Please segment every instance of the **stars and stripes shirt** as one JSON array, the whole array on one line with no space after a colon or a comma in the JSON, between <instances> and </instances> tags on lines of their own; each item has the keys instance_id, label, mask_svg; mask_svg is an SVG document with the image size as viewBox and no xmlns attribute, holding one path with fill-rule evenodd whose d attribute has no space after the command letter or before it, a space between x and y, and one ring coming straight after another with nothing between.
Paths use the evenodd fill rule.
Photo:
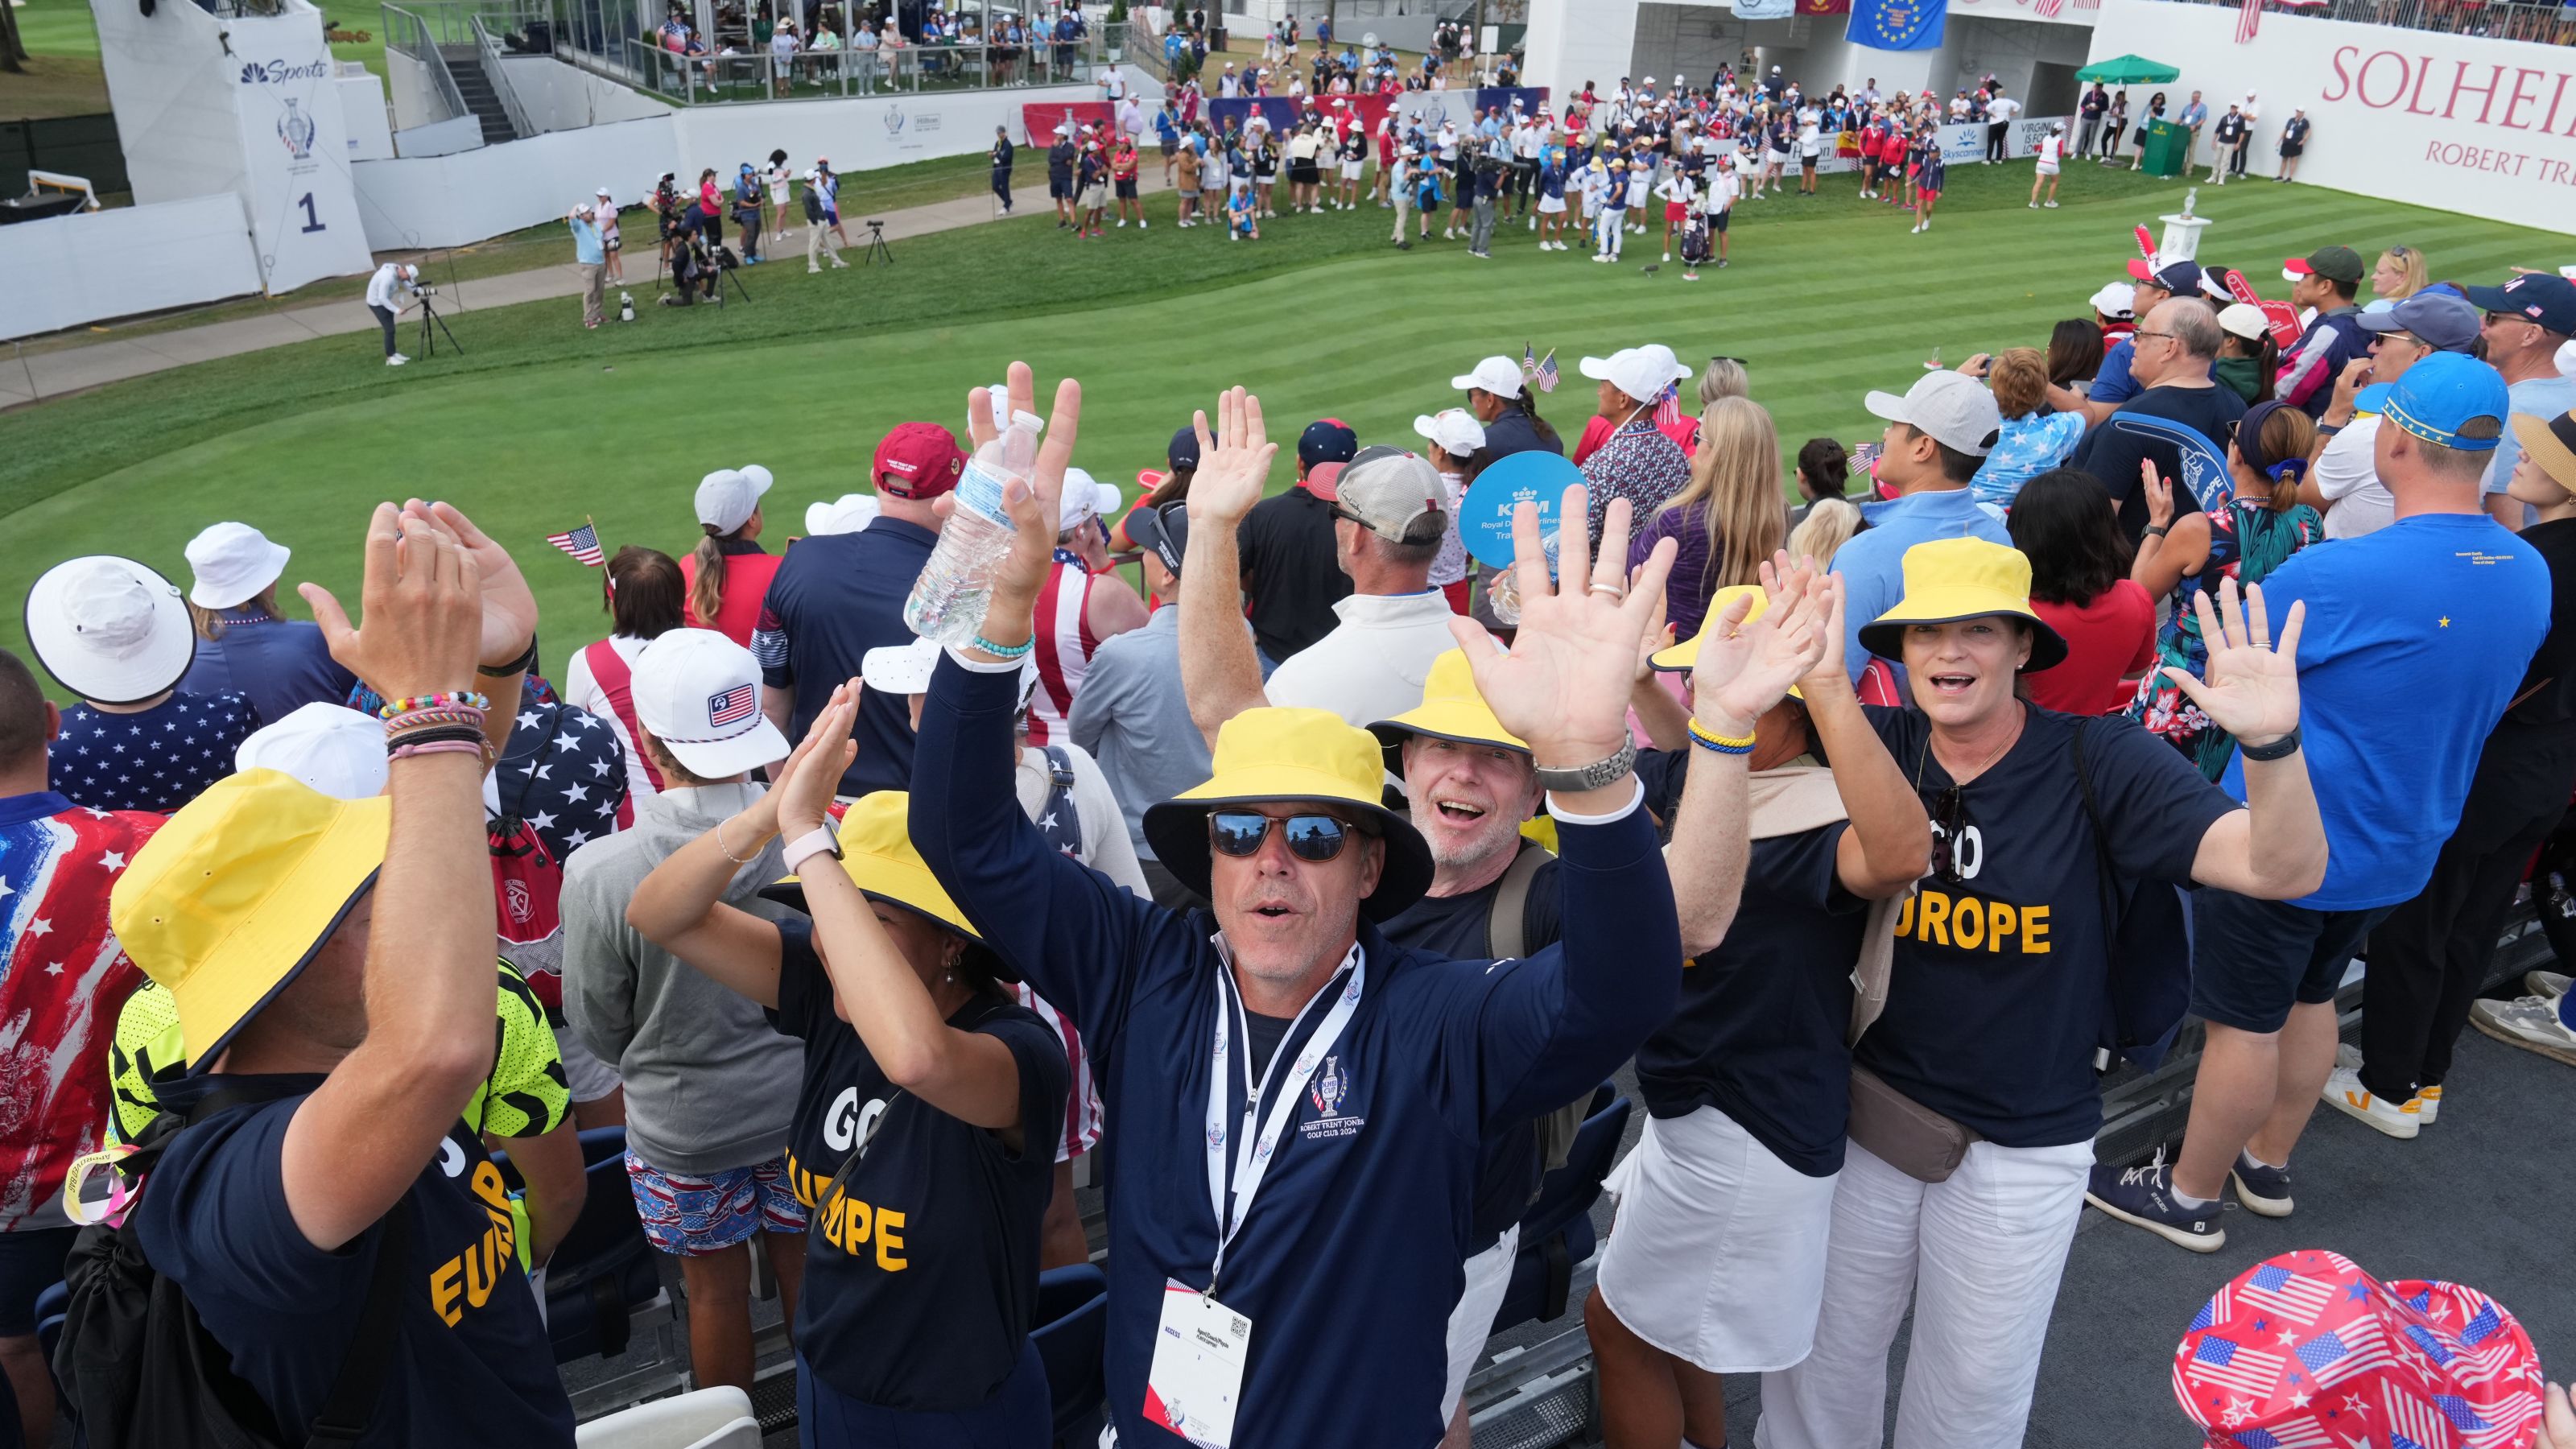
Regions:
<instances>
[{"instance_id":1,"label":"stars and stripes shirt","mask_svg":"<svg viewBox=\"0 0 2576 1449\"><path fill-rule=\"evenodd\" d=\"M1690 460L1675 441L1658 429L1650 412L1641 412L1582 460L1581 468L1588 485L1587 528L1592 545L1597 547L1607 507L1613 498L1626 498L1632 503L1631 528L1641 528L1654 511L1689 482Z\"/></svg>"},{"instance_id":2,"label":"stars and stripes shirt","mask_svg":"<svg viewBox=\"0 0 2576 1449\"><path fill-rule=\"evenodd\" d=\"M62 794L46 791L0 799L0 1024L0 1119L16 1125L0 1138L0 1232L69 1226L60 1202L64 1174L75 1157L96 1149L110 1108L107 1078L96 1069L119 1009L143 978L108 929L108 900L113 883L162 821L155 815L78 807Z\"/></svg>"},{"instance_id":3,"label":"stars and stripes shirt","mask_svg":"<svg viewBox=\"0 0 2576 1449\"><path fill-rule=\"evenodd\" d=\"M258 723L244 695L228 691L214 694L174 693L162 703L136 713L106 713L81 702L62 711L62 731L49 747L49 772L54 787L73 804L107 810L173 813L214 782L233 773L236 749Z\"/></svg>"}]
</instances>

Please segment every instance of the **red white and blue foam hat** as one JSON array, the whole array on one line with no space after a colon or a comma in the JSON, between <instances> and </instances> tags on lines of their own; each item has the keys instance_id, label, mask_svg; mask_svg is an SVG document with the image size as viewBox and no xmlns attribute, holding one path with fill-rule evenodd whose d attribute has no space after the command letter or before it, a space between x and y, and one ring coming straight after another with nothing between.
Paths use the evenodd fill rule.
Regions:
<instances>
[{"instance_id":1,"label":"red white and blue foam hat","mask_svg":"<svg viewBox=\"0 0 2576 1449\"><path fill-rule=\"evenodd\" d=\"M2527 1444L2543 1413L2541 1369L2531 1341L2511 1313L2476 1289L2445 1282L2409 1280L2381 1282L2337 1253L2309 1250L2273 1257L2234 1279L2201 1309L2176 1349L2172 1383L2183 1410L2204 1429L2207 1449L2512 1449Z\"/></svg>"}]
</instances>

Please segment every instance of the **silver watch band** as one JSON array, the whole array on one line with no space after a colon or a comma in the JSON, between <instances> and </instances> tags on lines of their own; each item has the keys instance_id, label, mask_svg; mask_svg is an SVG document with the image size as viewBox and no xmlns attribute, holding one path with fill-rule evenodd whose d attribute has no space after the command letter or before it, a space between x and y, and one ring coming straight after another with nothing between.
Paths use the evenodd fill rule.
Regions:
<instances>
[{"instance_id":1,"label":"silver watch band","mask_svg":"<svg viewBox=\"0 0 2576 1449\"><path fill-rule=\"evenodd\" d=\"M1632 740L1624 743L1619 751L1604 759L1576 768L1540 768L1535 771L1537 782L1543 789L1555 793L1576 793L1603 788L1627 776L1634 768L1638 755L1637 747Z\"/></svg>"}]
</instances>

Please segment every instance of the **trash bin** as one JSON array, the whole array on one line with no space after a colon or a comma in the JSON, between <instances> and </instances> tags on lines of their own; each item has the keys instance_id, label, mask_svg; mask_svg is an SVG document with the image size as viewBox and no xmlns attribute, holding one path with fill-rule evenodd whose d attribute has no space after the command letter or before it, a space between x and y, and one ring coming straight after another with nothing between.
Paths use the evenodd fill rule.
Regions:
<instances>
[{"instance_id":1,"label":"trash bin","mask_svg":"<svg viewBox=\"0 0 2576 1449\"><path fill-rule=\"evenodd\" d=\"M2148 121L2147 134L2142 148L2143 170L2148 174L2169 178L2181 176L2189 166L2191 132L2184 126L2162 119Z\"/></svg>"}]
</instances>

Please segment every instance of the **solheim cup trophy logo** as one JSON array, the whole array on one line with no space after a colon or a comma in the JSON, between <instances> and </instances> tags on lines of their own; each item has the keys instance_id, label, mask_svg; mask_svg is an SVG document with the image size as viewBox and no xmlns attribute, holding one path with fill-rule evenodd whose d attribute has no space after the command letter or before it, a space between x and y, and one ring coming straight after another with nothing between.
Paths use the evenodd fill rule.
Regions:
<instances>
[{"instance_id":1,"label":"solheim cup trophy logo","mask_svg":"<svg viewBox=\"0 0 2576 1449\"><path fill-rule=\"evenodd\" d=\"M283 100L285 109L277 123L277 134L288 150L292 159L300 161L310 159L312 144L317 128L311 117L301 112L299 100L290 97Z\"/></svg>"}]
</instances>

